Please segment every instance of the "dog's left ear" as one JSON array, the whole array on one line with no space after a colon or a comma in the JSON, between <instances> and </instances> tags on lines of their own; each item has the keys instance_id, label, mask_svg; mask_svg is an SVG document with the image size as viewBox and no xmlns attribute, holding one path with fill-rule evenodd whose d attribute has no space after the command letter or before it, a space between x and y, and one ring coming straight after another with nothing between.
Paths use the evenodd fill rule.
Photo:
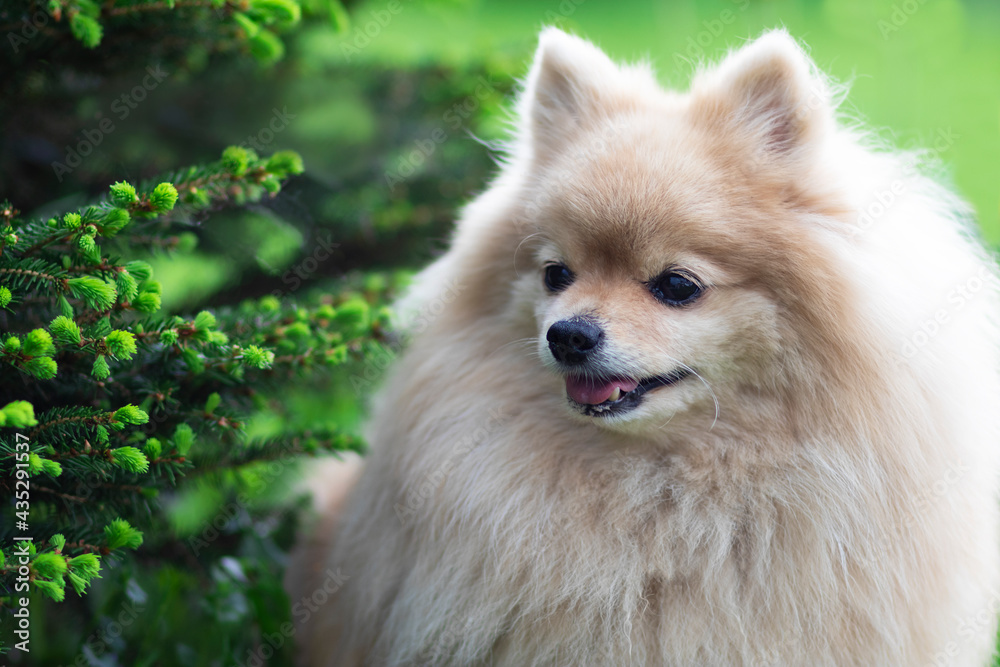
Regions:
<instances>
[{"instance_id":1,"label":"dog's left ear","mask_svg":"<svg viewBox=\"0 0 1000 667\"><path fill-rule=\"evenodd\" d=\"M833 106L829 88L809 58L787 32L776 29L728 55L716 69L699 74L692 86L692 113L697 123L708 123L714 131L733 131L749 137L771 155L793 157L798 155L833 124Z\"/></svg>"}]
</instances>

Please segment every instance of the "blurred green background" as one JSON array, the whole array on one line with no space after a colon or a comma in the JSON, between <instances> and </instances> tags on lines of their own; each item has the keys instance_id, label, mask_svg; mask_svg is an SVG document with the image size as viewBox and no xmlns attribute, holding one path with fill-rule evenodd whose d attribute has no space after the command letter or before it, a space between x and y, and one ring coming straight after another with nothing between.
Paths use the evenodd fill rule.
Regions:
<instances>
[{"instance_id":1,"label":"blurred green background","mask_svg":"<svg viewBox=\"0 0 1000 667\"><path fill-rule=\"evenodd\" d=\"M986 237L994 244L1000 241L998 199L1000 144L1000 3L990 0L623 0L616 2L573 0L543 2L486 0L449 6L410 4L357 56L377 67L411 67L418 63L460 63L489 59L494 53L529 55L536 33L542 25L555 24L593 40L616 59L650 59L665 85L684 89L696 62L718 59L725 51L771 27L783 26L806 45L819 66L838 80L852 83L845 111L865 121L898 148L929 147L948 167L961 192L975 204ZM359 24L386 4L377 0L360 5L356 12ZM327 53L335 60L339 49L329 45Z\"/></svg>"},{"instance_id":2,"label":"blurred green background","mask_svg":"<svg viewBox=\"0 0 1000 667\"><path fill-rule=\"evenodd\" d=\"M377 0L346 4L350 23L310 19L323 0L303 0L303 23L282 36L288 52L271 68L190 44L171 52L168 35L154 31L142 43L116 49L111 29L106 50L71 54L87 75L65 75L42 60L0 74L0 193L37 216L88 201L120 178L140 179L213 158L227 145L245 143L266 154L283 148L301 152L307 169L271 202L192 221L171 251L149 257L163 286L165 312L185 313L272 295L297 302L345 288L382 295L444 250L456 213L496 172L491 145L505 136L517 78L525 74L540 27L554 24L594 41L618 60L649 58L666 86L685 88L697 63L713 60L769 27L784 26L807 46L820 68L852 86L844 111L874 128L891 146L929 149L942 165L942 172L975 207L986 241L1000 245L1000 3L995 0L517 0ZM301 506L294 503L297 470L284 462L278 469L250 466L233 474L197 473L185 489L163 499L173 542L157 551L145 550L98 581L89 596L50 607L37 629L57 637L30 657L38 664L250 664L265 635L290 616L279 581ZM382 358L374 358L338 369L331 379L306 380L278 404L264 407L247 428L252 437L286 429L333 426L361 432L368 397L387 366ZM50 166L115 109L115 100L143 80L146 67L166 60L168 76L109 133L79 167L59 179ZM98 651L86 646L128 604L140 604L142 619ZM212 531L211 551L191 550L192 540ZM266 663L289 664L291 650L285 645ZM250 500L220 515L242 491Z\"/></svg>"}]
</instances>

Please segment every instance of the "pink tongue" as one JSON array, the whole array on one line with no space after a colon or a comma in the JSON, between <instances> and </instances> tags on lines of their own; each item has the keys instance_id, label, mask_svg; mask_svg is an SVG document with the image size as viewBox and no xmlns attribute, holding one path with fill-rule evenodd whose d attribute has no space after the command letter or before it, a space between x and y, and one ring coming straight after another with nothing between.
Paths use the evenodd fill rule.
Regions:
<instances>
[{"instance_id":1,"label":"pink tongue","mask_svg":"<svg viewBox=\"0 0 1000 667\"><path fill-rule=\"evenodd\" d=\"M607 401L617 387L623 394L635 389L639 383L635 380L624 378L618 378L602 381L576 376L568 376L566 380L566 390L569 397L576 402L582 404L596 405Z\"/></svg>"}]
</instances>

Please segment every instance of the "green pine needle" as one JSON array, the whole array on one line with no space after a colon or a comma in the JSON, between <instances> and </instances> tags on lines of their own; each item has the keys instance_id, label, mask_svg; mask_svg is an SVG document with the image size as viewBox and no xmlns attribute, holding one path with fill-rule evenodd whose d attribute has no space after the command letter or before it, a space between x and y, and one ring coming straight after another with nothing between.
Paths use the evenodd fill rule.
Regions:
<instances>
[{"instance_id":1,"label":"green pine needle","mask_svg":"<svg viewBox=\"0 0 1000 667\"><path fill-rule=\"evenodd\" d=\"M50 324L50 329L56 341L64 345L71 345L78 346L81 342L81 332L79 326L71 318L61 315L53 320Z\"/></svg>"},{"instance_id":2,"label":"green pine needle","mask_svg":"<svg viewBox=\"0 0 1000 667\"><path fill-rule=\"evenodd\" d=\"M137 350L134 334L128 331L120 330L115 330L108 334L104 339L105 344L112 355L117 358L127 360L132 358Z\"/></svg>"},{"instance_id":3,"label":"green pine needle","mask_svg":"<svg viewBox=\"0 0 1000 667\"><path fill-rule=\"evenodd\" d=\"M104 531L108 549L118 549L122 548L135 549L139 547L143 541L143 536L141 531L134 529L125 519L117 518L105 527Z\"/></svg>"},{"instance_id":4,"label":"green pine needle","mask_svg":"<svg viewBox=\"0 0 1000 667\"><path fill-rule=\"evenodd\" d=\"M138 198L135 187L125 181L113 183L110 187L110 199L113 204L118 207L127 208L138 202Z\"/></svg>"},{"instance_id":5,"label":"green pine needle","mask_svg":"<svg viewBox=\"0 0 1000 667\"><path fill-rule=\"evenodd\" d=\"M149 418L147 413L135 406L130 404L122 407L115 411L114 418L119 422L136 425L144 424L148 422Z\"/></svg>"},{"instance_id":6,"label":"green pine needle","mask_svg":"<svg viewBox=\"0 0 1000 667\"><path fill-rule=\"evenodd\" d=\"M118 467L132 473L147 473L149 468L149 463L146 457L141 451L134 447L130 446L125 446L111 450L110 455L112 463Z\"/></svg>"}]
</instances>

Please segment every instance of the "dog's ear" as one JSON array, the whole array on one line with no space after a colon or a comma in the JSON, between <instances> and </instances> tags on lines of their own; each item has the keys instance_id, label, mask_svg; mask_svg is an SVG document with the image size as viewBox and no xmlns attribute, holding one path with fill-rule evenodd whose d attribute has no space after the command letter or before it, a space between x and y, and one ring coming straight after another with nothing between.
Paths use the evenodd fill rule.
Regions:
<instances>
[{"instance_id":1,"label":"dog's ear","mask_svg":"<svg viewBox=\"0 0 1000 667\"><path fill-rule=\"evenodd\" d=\"M605 54L593 44L550 26L541 32L537 51L520 100L521 135L531 147L534 155L543 159L566 144L580 127L608 113L620 96L624 84L636 74L636 68L620 68Z\"/></svg>"},{"instance_id":2,"label":"dog's ear","mask_svg":"<svg viewBox=\"0 0 1000 667\"><path fill-rule=\"evenodd\" d=\"M710 124L713 130L734 131L750 136L760 148L775 156L796 156L833 123L833 105L829 87L810 59L785 31L777 30L765 34L747 45L729 54L716 69L698 74L692 86L692 112L697 122Z\"/></svg>"}]
</instances>

